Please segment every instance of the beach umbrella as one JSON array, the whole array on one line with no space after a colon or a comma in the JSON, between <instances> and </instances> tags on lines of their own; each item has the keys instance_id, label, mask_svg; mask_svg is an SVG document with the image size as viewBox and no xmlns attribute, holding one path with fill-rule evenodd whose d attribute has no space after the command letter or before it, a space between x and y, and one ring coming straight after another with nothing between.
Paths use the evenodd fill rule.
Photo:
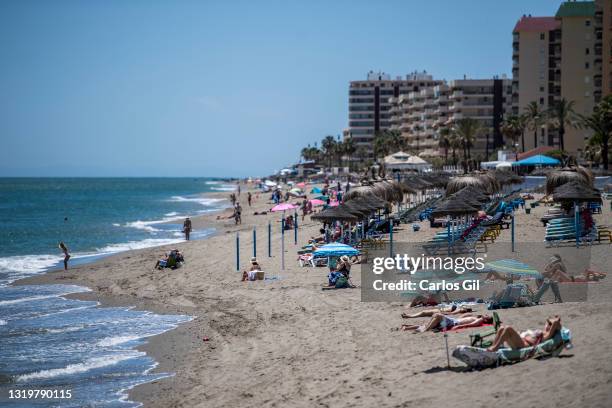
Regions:
<instances>
[{"instance_id":1,"label":"beach umbrella","mask_svg":"<svg viewBox=\"0 0 612 408\"><path fill-rule=\"evenodd\" d=\"M546 178L546 194L549 195L553 193L556 188L571 181L580 181L589 186L593 186L593 178L592 173L587 169L579 166L572 168L567 168L547 173Z\"/></svg>"},{"instance_id":2,"label":"beach umbrella","mask_svg":"<svg viewBox=\"0 0 612 408\"><path fill-rule=\"evenodd\" d=\"M318 188L319 187L315 187L311 189L311 193L318 194L322 193L322 189Z\"/></svg>"},{"instance_id":3,"label":"beach umbrella","mask_svg":"<svg viewBox=\"0 0 612 408\"><path fill-rule=\"evenodd\" d=\"M348 245L339 243L330 243L322 246L318 248L314 251L314 257L328 257L351 256L355 256L360 254L359 250L356 249Z\"/></svg>"},{"instance_id":4,"label":"beach umbrella","mask_svg":"<svg viewBox=\"0 0 612 408\"><path fill-rule=\"evenodd\" d=\"M353 222L358 221L358 217L344 210L340 207L332 207L312 216L311 215L311 219L318 221L330 223L334 221L344 221Z\"/></svg>"},{"instance_id":5,"label":"beach umbrella","mask_svg":"<svg viewBox=\"0 0 612 408\"><path fill-rule=\"evenodd\" d=\"M485 263L485 267L482 272L488 273L492 271L505 274L520 276L524 276L537 278L541 277L540 272L533 268L529 265L513 259L502 259L494 261Z\"/></svg>"},{"instance_id":6,"label":"beach umbrella","mask_svg":"<svg viewBox=\"0 0 612 408\"><path fill-rule=\"evenodd\" d=\"M314 206L321 206L326 204L326 202L322 200L318 199L312 199L308 201Z\"/></svg>"},{"instance_id":7,"label":"beach umbrella","mask_svg":"<svg viewBox=\"0 0 612 408\"><path fill-rule=\"evenodd\" d=\"M327 205L330 207L335 207L339 206L339 202L337 201L329 201L331 202Z\"/></svg>"},{"instance_id":8,"label":"beach umbrella","mask_svg":"<svg viewBox=\"0 0 612 408\"><path fill-rule=\"evenodd\" d=\"M474 207L464 202L459 199L454 199L450 198L452 199L447 199L441 202L436 206L432 212L432 216L440 216L445 215L456 216L470 214L474 214L478 212L479 208Z\"/></svg>"},{"instance_id":9,"label":"beach umbrella","mask_svg":"<svg viewBox=\"0 0 612 408\"><path fill-rule=\"evenodd\" d=\"M276 212L283 211L292 210L297 208L299 207L290 203L282 203L275 206L271 209L272 212Z\"/></svg>"},{"instance_id":10,"label":"beach umbrella","mask_svg":"<svg viewBox=\"0 0 612 408\"><path fill-rule=\"evenodd\" d=\"M306 183L304 182L299 182L301 183L297 183L296 186L303 189L304 187L305 189Z\"/></svg>"},{"instance_id":11,"label":"beach umbrella","mask_svg":"<svg viewBox=\"0 0 612 408\"><path fill-rule=\"evenodd\" d=\"M300 197L304 195L304 191L298 188L294 188L290 190L289 189L289 194L296 197Z\"/></svg>"},{"instance_id":12,"label":"beach umbrella","mask_svg":"<svg viewBox=\"0 0 612 408\"><path fill-rule=\"evenodd\" d=\"M341 209L342 209L350 213L358 216L362 218L368 215L374 211L376 210L361 204L354 202L350 202L348 203L343 203L341 207Z\"/></svg>"},{"instance_id":13,"label":"beach umbrella","mask_svg":"<svg viewBox=\"0 0 612 408\"><path fill-rule=\"evenodd\" d=\"M590 202L601 202L601 195L599 191L587 185L580 181L575 180L564 184L554 189L553 200L558 201Z\"/></svg>"}]
</instances>

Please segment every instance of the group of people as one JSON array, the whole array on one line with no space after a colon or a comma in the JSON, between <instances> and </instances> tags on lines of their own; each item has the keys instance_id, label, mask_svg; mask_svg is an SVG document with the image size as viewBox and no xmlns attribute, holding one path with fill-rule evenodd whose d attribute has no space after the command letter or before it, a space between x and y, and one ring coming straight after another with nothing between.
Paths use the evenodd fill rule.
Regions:
<instances>
[{"instance_id":1,"label":"group of people","mask_svg":"<svg viewBox=\"0 0 612 408\"><path fill-rule=\"evenodd\" d=\"M182 253L181 253L179 249L173 249L168 253L164 254L162 258L157 261L155 265L155 269L160 269L167 268L176 269L180 267L184 262L184 257Z\"/></svg>"},{"instance_id":2,"label":"group of people","mask_svg":"<svg viewBox=\"0 0 612 408\"><path fill-rule=\"evenodd\" d=\"M345 255L340 257L336 263L335 268L330 264L330 271L328 275L328 287L340 288L344 288L355 287L350 280L350 272L352 264L348 256Z\"/></svg>"}]
</instances>

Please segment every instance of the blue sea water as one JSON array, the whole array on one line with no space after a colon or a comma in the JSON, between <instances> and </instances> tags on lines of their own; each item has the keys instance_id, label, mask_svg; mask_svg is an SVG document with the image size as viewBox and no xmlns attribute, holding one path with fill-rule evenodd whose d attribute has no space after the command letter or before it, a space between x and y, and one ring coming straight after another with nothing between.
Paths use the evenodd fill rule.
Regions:
<instances>
[{"instance_id":1,"label":"blue sea water","mask_svg":"<svg viewBox=\"0 0 612 408\"><path fill-rule=\"evenodd\" d=\"M92 261L117 252L172 243L182 240L182 221L185 217L219 210L228 205L226 201L201 197L204 192L234 190L230 183L203 178L0 178L0 285L0 406L21 407L129 407L138 405L126 399L126 391L138 384L172 374L150 374L156 362L135 348L149 337L171 329L189 320L191 316L161 315L119 307L102 308L95 302L66 299L65 294L87 291L87 288L71 285L10 285L16 280L59 267L63 258L57 243L64 241L72 253L71 265ZM71 399L10 399L9 391L28 389L71 390ZM212 233L212 229L193 230L192 239L204 238Z\"/></svg>"}]
</instances>

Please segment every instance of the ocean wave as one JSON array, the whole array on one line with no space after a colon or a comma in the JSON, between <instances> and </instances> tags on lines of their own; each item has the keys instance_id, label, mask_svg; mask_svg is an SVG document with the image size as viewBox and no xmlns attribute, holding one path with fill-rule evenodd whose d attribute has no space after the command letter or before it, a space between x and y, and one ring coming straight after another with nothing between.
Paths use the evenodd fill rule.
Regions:
<instances>
[{"instance_id":1,"label":"ocean wave","mask_svg":"<svg viewBox=\"0 0 612 408\"><path fill-rule=\"evenodd\" d=\"M156 232L161 231L151 225L161 223L164 221L143 221L137 220L139 221L129 222L124 225L127 227L143 230L149 232Z\"/></svg>"},{"instance_id":2,"label":"ocean wave","mask_svg":"<svg viewBox=\"0 0 612 408\"><path fill-rule=\"evenodd\" d=\"M130 250L142 249L178 243L185 241L182 239L154 239L152 238L139 241L131 241L123 243L114 244L108 245L99 249L99 253L102 255L107 254L113 254Z\"/></svg>"},{"instance_id":3,"label":"ocean wave","mask_svg":"<svg viewBox=\"0 0 612 408\"><path fill-rule=\"evenodd\" d=\"M57 297L61 295L59 294L54 294L50 295L44 295L28 297L20 298L16 299L6 300L0 301L0 305L5 305L21 303L47 299Z\"/></svg>"},{"instance_id":4,"label":"ocean wave","mask_svg":"<svg viewBox=\"0 0 612 408\"><path fill-rule=\"evenodd\" d=\"M224 199L216 198L194 197L172 196L170 200L170 201L179 202L196 202L204 206L213 206L218 203L219 203L225 200Z\"/></svg>"},{"instance_id":5,"label":"ocean wave","mask_svg":"<svg viewBox=\"0 0 612 408\"><path fill-rule=\"evenodd\" d=\"M109 356L91 358L81 363L67 365L66 367L53 369L43 370L15 377L17 382L22 382L40 379L46 379L77 374L78 374L90 371L94 369L115 365L123 361L138 357L145 355L145 352L132 352L132 353Z\"/></svg>"},{"instance_id":6,"label":"ocean wave","mask_svg":"<svg viewBox=\"0 0 612 408\"><path fill-rule=\"evenodd\" d=\"M165 216L168 217L173 217L179 215L179 213L175 212L168 212L170 213L166 213Z\"/></svg>"},{"instance_id":7,"label":"ocean wave","mask_svg":"<svg viewBox=\"0 0 612 408\"><path fill-rule=\"evenodd\" d=\"M7 321L5 320L0 319L0 326L6 325L7 323Z\"/></svg>"},{"instance_id":8,"label":"ocean wave","mask_svg":"<svg viewBox=\"0 0 612 408\"><path fill-rule=\"evenodd\" d=\"M116 336L114 337L108 337L101 340L97 343L98 346L103 347L110 347L124 343L140 339L142 337L138 336Z\"/></svg>"},{"instance_id":9,"label":"ocean wave","mask_svg":"<svg viewBox=\"0 0 612 408\"><path fill-rule=\"evenodd\" d=\"M0 258L0 272L18 272L26 275L39 273L45 271L59 262L63 259L61 256L55 255L24 255L20 256L13 256Z\"/></svg>"},{"instance_id":10,"label":"ocean wave","mask_svg":"<svg viewBox=\"0 0 612 408\"><path fill-rule=\"evenodd\" d=\"M220 191L228 191L228 192L237 190L236 189L236 186L227 184L216 187L211 187L211 190Z\"/></svg>"}]
</instances>

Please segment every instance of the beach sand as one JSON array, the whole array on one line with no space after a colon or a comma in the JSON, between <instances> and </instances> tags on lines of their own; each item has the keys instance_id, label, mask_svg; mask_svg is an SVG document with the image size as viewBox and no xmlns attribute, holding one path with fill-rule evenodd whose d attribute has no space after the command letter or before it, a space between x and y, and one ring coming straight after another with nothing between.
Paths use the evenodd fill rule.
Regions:
<instances>
[{"instance_id":1,"label":"beach sand","mask_svg":"<svg viewBox=\"0 0 612 408\"><path fill-rule=\"evenodd\" d=\"M195 316L194 320L176 329L150 339L142 348L160 363L156 371L176 373L171 377L138 386L129 392L130 399L143 402L145 407L407 407L426 406L489 407L495 405L510 407L612 407L612 275L599 283L589 284L589 302L563 303L499 311L502 321L520 329L541 328L548 316L558 314L573 333L574 349L564 351L560 358L533 360L489 370L466 372L458 361L451 358L452 368L448 368L443 334L414 334L390 330L407 322L400 317L405 305L401 303L361 303L359 289L321 291L326 282L327 268L300 268L296 260L296 249L317 233L321 225L308 219L300 225L298 246L294 245L292 232L285 235L285 270L281 270L279 214L253 215L255 211L269 209L268 195L261 195L251 209L246 204L246 187L242 188L243 224L236 227L230 219L218 220L216 214L194 219L194 228L214 226L219 233L208 239L123 253L66 272L59 271L17 282L77 284L87 286L94 291L74 297L99 300L105 305L134 305L139 308L165 313L182 313ZM278 280L241 282L235 263L235 239L238 231L241 239L241 270L246 269L251 253L252 229L258 232L257 255L268 276L279 276ZM516 220L517 239L521 244L542 242L545 231L538 219L546 207L539 206L529 216L519 209ZM185 253L186 263L181 269L157 271L153 267L156 260L170 247L178 247ZM594 245L591 267L609 273L610 245ZM425 222L421 231L415 234L406 224L395 235L398 241L424 240L433 234ZM449 349L468 342L468 334L479 329L448 334ZM267 222L273 225L273 258L267 256ZM604 202L604 214L596 216L599 223L610 224L609 202ZM509 245L510 233L505 229L496 245ZM354 283L360 285L359 268L356 264L352 273ZM428 320L424 318L412 320L418 325ZM212 194L226 199L228 194Z\"/></svg>"}]
</instances>

